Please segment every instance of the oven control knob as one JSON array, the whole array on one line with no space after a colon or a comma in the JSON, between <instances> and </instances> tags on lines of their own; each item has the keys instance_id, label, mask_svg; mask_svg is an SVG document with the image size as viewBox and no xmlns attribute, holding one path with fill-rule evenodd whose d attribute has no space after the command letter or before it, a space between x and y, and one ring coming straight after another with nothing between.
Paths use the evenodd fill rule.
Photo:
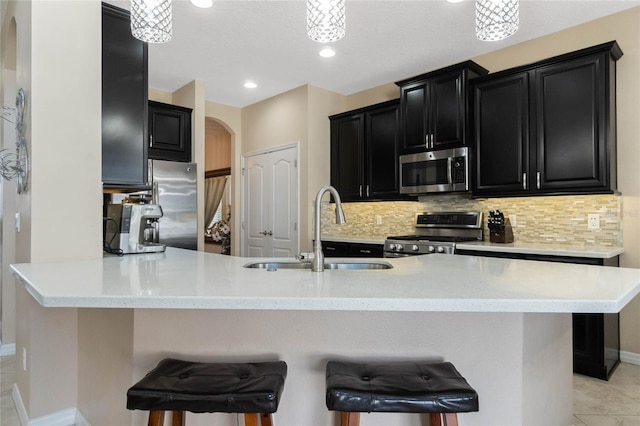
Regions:
<instances>
[{"instance_id":1,"label":"oven control knob","mask_svg":"<svg viewBox=\"0 0 640 426\"><path fill-rule=\"evenodd\" d=\"M413 246L412 244L411 250L415 252L419 251L419 247L418 246L414 244Z\"/></svg>"},{"instance_id":2,"label":"oven control knob","mask_svg":"<svg viewBox=\"0 0 640 426\"><path fill-rule=\"evenodd\" d=\"M443 253L445 252L445 248L442 246L441 246L437 248L437 252L439 253Z\"/></svg>"},{"instance_id":3,"label":"oven control knob","mask_svg":"<svg viewBox=\"0 0 640 426\"><path fill-rule=\"evenodd\" d=\"M390 244L389 245L389 250L394 250L396 245L392 243Z\"/></svg>"},{"instance_id":4,"label":"oven control knob","mask_svg":"<svg viewBox=\"0 0 640 426\"><path fill-rule=\"evenodd\" d=\"M403 249L404 248L402 244L396 244L396 251L402 251Z\"/></svg>"},{"instance_id":5,"label":"oven control knob","mask_svg":"<svg viewBox=\"0 0 640 426\"><path fill-rule=\"evenodd\" d=\"M431 246L429 246L428 249L429 253L435 253L436 249L435 251L435 247Z\"/></svg>"}]
</instances>

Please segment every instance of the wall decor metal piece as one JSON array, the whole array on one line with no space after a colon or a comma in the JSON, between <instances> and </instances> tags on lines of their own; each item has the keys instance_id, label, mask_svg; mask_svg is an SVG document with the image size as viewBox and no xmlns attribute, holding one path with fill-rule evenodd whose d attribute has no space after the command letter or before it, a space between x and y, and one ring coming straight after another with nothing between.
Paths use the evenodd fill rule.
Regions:
<instances>
[{"instance_id":1,"label":"wall decor metal piece","mask_svg":"<svg viewBox=\"0 0 640 426\"><path fill-rule=\"evenodd\" d=\"M27 191L30 166L28 154L28 149L25 137L24 124L25 96L24 90L22 88L17 91L15 109L4 107L3 117L6 121L11 121L7 118L9 110L13 109L15 113L16 145L16 149L8 148L0 150L0 176L9 181L15 178L17 185L17 193L20 194Z\"/></svg>"}]
</instances>

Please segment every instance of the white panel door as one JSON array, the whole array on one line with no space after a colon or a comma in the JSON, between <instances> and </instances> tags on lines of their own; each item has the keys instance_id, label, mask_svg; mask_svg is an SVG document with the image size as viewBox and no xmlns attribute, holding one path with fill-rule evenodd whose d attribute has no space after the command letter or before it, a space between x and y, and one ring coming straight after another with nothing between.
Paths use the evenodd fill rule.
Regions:
<instances>
[{"instance_id":1,"label":"white panel door","mask_svg":"<svg viewBox=\"0 0 640 426\"><path fill-rule=\"evenodd\" d=\"M296 146L246 157L243 172L243 222L242 226L243 234L243 255L251 257L293 257L299 251L298 224L298 193L297 148Z\"/></svg>"},{"instance_id":2,"label":"white panel door","mask_svg":"<svg viewBox=\"0 0 640 426\"><path fill-rule=\"evenodd\" d=\"M245 245L245 255L251 257L267 257L265 245L267 242L263 235L266 228L267 212L264 208L266 195L271 192L269 179L265 179L265 175L270 171L259 161L263 159L255 157L248 158L244 172L245 198Z\"/></svg>"}]
</instances>

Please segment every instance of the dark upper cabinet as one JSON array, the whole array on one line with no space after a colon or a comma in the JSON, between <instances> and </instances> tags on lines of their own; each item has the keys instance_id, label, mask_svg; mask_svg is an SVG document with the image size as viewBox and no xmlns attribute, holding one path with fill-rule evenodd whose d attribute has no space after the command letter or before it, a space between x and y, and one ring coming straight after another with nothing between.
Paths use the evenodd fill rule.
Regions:
<instances>
[{"instance_id":1,"label":"dark upper cabinet","mask_svg":"<svg viewBox=\"0 0 640 426\"><path fill-rule=\"evenodd\" d=\"M129 11L102 3L102 179L105 189L120 188L141 188L147 186L147 93L148 89L147 44L137 39L131 35Z\"/></svg>"},{"instance_id":2,"label":"dark upper cabinet","mask_svg":"<svg viewBox=\"0 0 640 426\"><path fill-rule=\"evenodd\" d=\"M173 105L152 101L148 101L148 107L149 145L148 154L150 159L191 162L191 109Z\"/></svg>"},{"instance_id":3,"label":"dark upper cabinet","mask_svg":"<svg viewBox=\"0 0 640 426\"><path fill-rule=\"evenodd\" d=\"M478 196L534 195L555 194L610 193L616 189L615 146L615 62L622 54L616 42L611 42L478 79L473 82L474 112L475 166L473 193Z\"/></svg>"},{"instance_id":4,"label":"dark upper cabinet","mask_svg":"<svg viewBox=\"0 0 640 426\"><path fill-rule=\"evenodd\" d=\"M400 88L400 122L401 154L413 153L429 150L453 148L463 146L467 144L469 126L468 119L468 80L486 74L488 71L471 61L456 65L401 81L396 83Z\"/></svg>"},{"instance_id":5,"label":"dark upper cabinet","mask_svg":"<svg viewBox=\"0 0 640 426\"><path fill-rule=\"evenodd\" d=\"M336 115L330 117L331 135L331 184L339 191L342 201L356 201L392 199L407 199L407 197L399 194L399 176L398 172L399 142L398 122L399 118L398 99Z\"/></svg>"},{"instance_id":6,"label":"dark upper cabinet","mask_svg":"<svg viewBox=\"0 0 640 426\"><path fill-rule=\"evenodd\" d=\"M518 192L526 190L526 178L529 160L529 74L520 73L474 85L474 139L483 143L478 143L475 150L475 170L474 193Z\"/></svg>"}]
</instances>

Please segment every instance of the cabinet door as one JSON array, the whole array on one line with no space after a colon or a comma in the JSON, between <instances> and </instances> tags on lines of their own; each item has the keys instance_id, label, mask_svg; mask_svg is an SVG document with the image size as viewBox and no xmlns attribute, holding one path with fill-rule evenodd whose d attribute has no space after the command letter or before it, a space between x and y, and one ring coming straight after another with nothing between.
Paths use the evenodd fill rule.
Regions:
<instances>
[{"instance_id":1,"label":"cabinet door","mask_svg":"<svg viewBox=\"0 0 640 426\"><path fill-rule=\"evenodd\" d=\"M399 109L397 105L393 105L384 108L369 112L365 114L366 130L366 175L365 196L372 199L381 198L398 197L399 191L399 167L398 162L399 152L398 135Z\"/></svg>"},{"instance_id":2,"label":"cabinet door","mask_svg":"<svg viewBox=\"0 0 640 426\"><path fill-rule=\"evenodd\" d=\"M464 79L464 70L454 72L437 77L430 81L430 87L428 104L430 129L429 127L430 149L445 149L464 146L465 142L465 135L466 97L463 89Z\"/></svg>"},{"instance_id":3,"label":"cabinet door","mask_svg":"<svg viewBox=\"0 0 640 426\"><path fill-rule=\"evenodd\" d=\"M349 257L378 258L383 258L383 250L384 246L379 244L355 243L350 243L349 248Z\"/></svg>"},{"instance_id":4,"label":"cabinet door","mask_svg":"<svg viewBox=\"0 0 640 426\"><path fill-rule=\"evenodd\" d=\"M428 85L426 82L403 87L401 89L400 101L401 127L401 153L404 154L425 151L427 148L426 143L426 139L428 132L428 114L427 110L428 90Z\"/></svg>"},{"instance_id":5,"label":"cabinet door","mask_svg":"<svg viewBox=\"0 0 640 426\"><path fill-rule=\"evenodd\" d=\"M607 134L609 125L607 112L609 107L615 109L615 105L607 105L605 71L607 56L603 54L539 68L535 72L536 132L537 150L535 171L540 174L537 180L537 188L542 190L565 189L588 189L595 190L608 188L609 164L607 149Z\"/></svg>"},{"instance_id":6,"label":"cabinet door","mask_svg":"<svg viewBox=\"0 0 640 426\"><path fill-rule=\"evenodd\" d=\"M149 101L149 158L162 160L191 162L191 113L189 109L179 107L152 101Z\"/></svg>"},{"instance_id":7,"label":"cabinet door","mask_svg":"<svg viewBox=\"0 0 640 426\"><path fill-rule=\"evenodd\" d=\"M360 200L364 195L364 118L364 114L356 114L351 116L343 117L331 120L331 185L337 189L343 201L349 201Z\"/></svg>"},{"instance_id":8,"label":"cabinet door","mask_svg":"<svg viewBox=\"0 0 640 426\"><path fill-rule=\"evenodd\" d=\"M322 245L323 253L325 257L349 257L350 244L345 242L322 241Z\"/></svg>"},{"instance_id":9,"label":"cabinet door","mask_svg":"<svg viewBox=\"0 0 640 426\"><path fill-rule=\"evenodd\" d=\"M129 12L103 3L102 12L102 181L105 186L130 187L145 186L147 182L147 104L147 44L131 36Z\"/></svg>"},{"instance_id":10,"label":"cabinet door","mask_svg":"<svg viewBox=\"0 0 640 426\"><path fill-rule=\"evenodd\" d=\"M522 73L481 83L474 86L474 113L475 165L474 194L483 195L494 193L518 193L527 190L527 175L529 156L529 120L528 73Z\"/></svg>"}]
</instances>

